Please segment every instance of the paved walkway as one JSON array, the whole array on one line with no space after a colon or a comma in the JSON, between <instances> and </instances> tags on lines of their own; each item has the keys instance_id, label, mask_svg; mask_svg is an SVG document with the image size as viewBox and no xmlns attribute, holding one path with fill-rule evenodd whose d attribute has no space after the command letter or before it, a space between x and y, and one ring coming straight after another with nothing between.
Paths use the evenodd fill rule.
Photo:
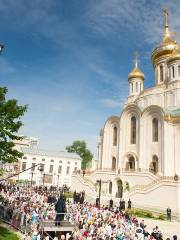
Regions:
<instances>
[{"instance_id":1,"label":"paved walkway","mask_svg":"<svg viewBox=\"0 0 180 240\"><path fill-rule=\"evenodd\" d=\"M148 227L148 230L151 234L152 229L156 226L158 226L161 231L162 231L163 235L163 239L167 239L165 238L170 237L171 240L173 235L177 235L180 239L180 222L171 221L173 222L165 221L157 220L145 218L138 218L139 220L144 219L145 223Z\"/></svg>"}]
</instances>

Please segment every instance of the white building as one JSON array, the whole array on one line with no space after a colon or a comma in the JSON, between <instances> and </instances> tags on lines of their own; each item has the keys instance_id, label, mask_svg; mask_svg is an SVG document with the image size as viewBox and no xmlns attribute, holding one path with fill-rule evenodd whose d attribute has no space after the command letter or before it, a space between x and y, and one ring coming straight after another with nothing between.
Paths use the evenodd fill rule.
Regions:
<instances>
[{"instance_id":1,"label":"white building","mask_svg":"<svg viewBox=\"0 0 180 240\"><path fill-rule=\"evenodd\" d=\"M136 56L134 68L128 77L129 85L129 95L120 116L112 116L108 118L100 132L100 137L98 147L99 151L98 162L98 168L95 173L85 177L91 179L94 183L101 179L102 181L102 194L106 197L121 197L126 199L130 198L135 205L164 212L169 205L172 209L172 213L177 215L180 219L180 182L178 176L180 176L180 46L176 41L171 38L168 27L168 13L164 10L164 34L162 42L153 50L151 59L154 69L155 77L154 86L144 90L145 75L139 70L137 57ZM80 183L80 177L74 175L74 184ZM92 183L88 185L89 192L93 191Z\"/></svg>"},{"instance_id":2,"label":"white building","mask_svg":"<svg viewBox=\"0 0 180 240\"><path fill-rule=\"evenodd\" d=\"M52 151L40 150L37 144L38 140L34 138L25 138L17 143L15 144L18 150L23 152L23 157L19 161L19 172L24 171L15 178L21 180L26 180L34 184L39 185L51 186L49 185L57 186L61 186L65 184L70 187L71 185L71 180L72 172L77 171L81 169L81 158L77 154L73 153L69 153L61 151L56 151L58 152ZM37 167L33 167L37 165Z\"/></svg>"}]
</instances>

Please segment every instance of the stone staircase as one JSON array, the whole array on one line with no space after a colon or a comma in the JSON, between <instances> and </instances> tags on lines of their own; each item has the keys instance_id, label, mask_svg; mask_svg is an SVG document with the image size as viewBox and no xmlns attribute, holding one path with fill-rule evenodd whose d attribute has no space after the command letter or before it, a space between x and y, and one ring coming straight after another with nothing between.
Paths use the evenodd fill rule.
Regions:
<instances>
[{"instance_id":1,"label":"stone staircase","mask_svg":"<svg viewBox=\"0 0 180 240\"><path fill-rule=\"evenodd\" d=\"M79 174L77 174L73 173L72 176L72 183L71 187L72 191L76 191L74 190L78 191L76 192L85 191L87 197L88 196L95 196L97 195L96 191L95 186L93 183L93 182Z\"/></svg>"},{"instance_id":2,"label":"stone staircase","mask_svg":"<svg viewBox=\"0 0 180 240\"><path fill-rule=\"evenodd\" d=\"M130 190L128 194L130 196L132 196L134 193L139 192L143 193L147 192L146 193L155 189L156 188L158 188L163 182L170 183L168 184L172 183L173 178L172 177L168 177L162 176L153 181L148 184L144 185L134 185Z\"/></svg>"}]
</instances>

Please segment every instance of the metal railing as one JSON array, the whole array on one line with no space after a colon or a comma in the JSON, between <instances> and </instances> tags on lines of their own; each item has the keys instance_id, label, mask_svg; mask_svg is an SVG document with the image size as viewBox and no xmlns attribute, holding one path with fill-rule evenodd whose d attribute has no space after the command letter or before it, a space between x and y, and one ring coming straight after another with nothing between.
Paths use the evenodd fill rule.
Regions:
<instances>
[{"instance_id":1,"label":"metal railing","mask_svg":"<svg viewBox=\"0 0 180 240\"><path fill-rule=\"evenodd\" d=\"M21 233L25 234L25 236L29 235L31 231L31 220L27 218L26 214L21 213L18 209L14 209L14 211L12 208L5 206L1 204L0 207L0 219L4 221L6 223L10 225L21 232Z\"/></svg>"}]
</instances>

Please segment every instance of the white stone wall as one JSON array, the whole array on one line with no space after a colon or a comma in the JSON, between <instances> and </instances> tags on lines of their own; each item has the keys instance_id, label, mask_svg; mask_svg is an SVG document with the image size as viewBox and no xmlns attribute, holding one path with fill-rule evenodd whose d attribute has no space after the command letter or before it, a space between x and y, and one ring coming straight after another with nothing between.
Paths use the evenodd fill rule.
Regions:
<instances>
[{"instance_id":1,"label":"white stone wall","mask_svg":"<svg viewBox=\"0 0 180 240\"><path fill-rule=\"evenodd\" d=\"M36 164L44 164L44 172L40 172L37 166L34 171L30 170L24 172L19 175L19 180L26 180L31 181L31 180L35 181L37 185L42 185L43 183L43 178L45 178L44 174L47 175L51 175L52 177L52 183L46 183L45 181L44 185L48 185L61 186L64 184L68 185L66 186L71 186L71 177L72 173L75 169L80 171L81 167L81 159L78 157L74 158L73 156L72 158L70 153L69 157L51 155L52 154L46 155L40 154L26 153L20 161L20 170L22 170L22 163L26 161L26 169L30 168L31 168L33 163ZM60 174L58 171L59 166L62 166L62 171ZM53 165L53 169L52 173L50 173L50 165ZM67 173L67 167L69 167L69 173Z\"/></svg>"}]
</instances>

